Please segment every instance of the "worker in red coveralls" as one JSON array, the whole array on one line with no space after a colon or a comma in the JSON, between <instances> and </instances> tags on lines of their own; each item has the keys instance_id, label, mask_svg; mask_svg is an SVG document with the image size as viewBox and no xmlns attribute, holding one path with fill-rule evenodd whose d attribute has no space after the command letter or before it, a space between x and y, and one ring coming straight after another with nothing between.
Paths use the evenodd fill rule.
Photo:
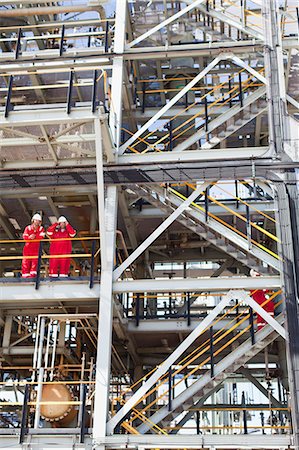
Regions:
<instances>
[{"instance_id":1,"label":"worker in red coveralls","mask_svg":"<svg viewBox=\"0 0 299 450\"><path fill-rule=\"evenodd\" d=\"M37 273L38 257L40 242L45 236L45 231L42 225L42 219L40 214L35 213L32 218L31 224L26 227L23 234L23 238L26 242L24 246L23 253L24 257L22 263L22 277L27 278L31 278L36 277ZM26 258L29 257L36 256L36 258Z\"/></svg>"},{"instance_id":2,"label":"worker in red coveralls","mask_svg":"<svg viewBox=\"0 0 299 450\"><path fill-rule=\"evenodd\" d=\"M251 295L254 300L260 305L267 301L267 297L265 296L270 292L267 290L253 290L255 291L251 291ZM273 317L274 317L274 304L273 300L269 300L263 307L262 305L263 309ZM257 322L258 330L262 329L266 324L266 322L258 313L257 316ZM254 277L260 276L260 273L252 269L251 269L250 274L253 278Z\"/></svg>"},{"instance_id":3,"label":"worker in red coveralls","mask_svg":"<svg viewBox=\"0 0 299 450\"><path fill-rule=\"evenodd\" d=\"M50 246L50 255L70 255L72 251L72 241L69 239L72 238L76 235L76 232L64 216L60 216L57 223L52 224L47 230L47 234L51 241ZM68 277L69 273L70 265L70 256L66 257L50 258L49 269L49 277Z\"/></svg>"}]
</instances>

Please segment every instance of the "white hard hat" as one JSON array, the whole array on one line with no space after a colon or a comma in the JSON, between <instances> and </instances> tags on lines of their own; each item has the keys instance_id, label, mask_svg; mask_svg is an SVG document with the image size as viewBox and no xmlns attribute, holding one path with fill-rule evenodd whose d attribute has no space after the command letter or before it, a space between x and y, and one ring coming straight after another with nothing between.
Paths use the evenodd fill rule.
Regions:
<instances>
[{"instance_id":1,"label":"white hard hat","mask_svg":"<svg viewBox=\"0 0 299 450\"><path fill-rule=\"evenodd\" d=\"M65 222L67 222L67 220L64 216L60 216L58 220L58 223Z\"/></svg>"},{"instance_id":2,"label":"white hard hat","mask_svg":"<svg viewBox=\"0 0 299 450\"><path fill-rule=\"evenodd\" d=\"M42 218L40 214L38 213L37 213L33 215L32 220L32 221L37 220L42 221Z\"/></svg>"},{"instance_id":3,"label":"white hard hat","mask_svg":"<svg viewBox=\"0 0 299 450\"><path fill-rule=\"evenodd\" d=\"M259 276L260 276L260 273L256 271L253 269L251 269L250 272L250 276L254 277Z\"/></svg>"}]
</instances>

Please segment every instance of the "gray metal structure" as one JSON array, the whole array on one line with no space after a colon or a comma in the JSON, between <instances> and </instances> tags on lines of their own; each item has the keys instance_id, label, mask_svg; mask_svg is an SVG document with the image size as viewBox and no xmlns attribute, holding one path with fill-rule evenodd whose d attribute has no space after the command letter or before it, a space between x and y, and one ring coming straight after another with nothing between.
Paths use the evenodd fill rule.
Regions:
<instances>
[{"instance_id":1,"label":"gray metal structure","mask_svg":"<svg viewBox=\"0 0 299 450\"><path fill-rule=\"evenodd\" d=\"M221 0L149 1L137 0L53 2L26 0L10 2L0 1L0 353L0 447L18 449L122 449L240 449L299 449L299 246L298 7L292 0ZM36 279L21 280L22 231L36 211L42 213L45 227L64 214L79 232L73 243L71 277L53 281L48 278L48 242L44 242L39 259L40 269ZM53 423L42 415L43 395L46 386L66 385L72 395L65 416L75 410L75 418L66 425L60 417ZM275 303L274 317L256 301L255 292L266 292ZM256 316L264 321L263 327L255 324Z\"/></svg>"}]
</instances>

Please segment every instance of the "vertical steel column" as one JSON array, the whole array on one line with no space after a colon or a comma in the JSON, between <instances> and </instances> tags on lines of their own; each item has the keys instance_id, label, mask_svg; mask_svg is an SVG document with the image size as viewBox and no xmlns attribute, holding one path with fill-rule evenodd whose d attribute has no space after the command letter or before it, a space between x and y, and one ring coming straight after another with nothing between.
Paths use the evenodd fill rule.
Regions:
<instances>
[{"instance_id":1,"label":"vertical steel column","mask_svg":"<svg viewBox=\"0 0 299 450\"><path fill-rule=\"evenodd\" d=\"M299 248L298 233L299 235L299 202L298 187L296 183L296 173L286 174L286 179L276 184L276 193L275 198L277 205L280 226L279 231L281 243L280 248L280 253L282 260L282 284L285 295L285 306L286 320L285 324L288 335L288 340L286 341L288 373L290 396L290 403L292 418L294 441L295 448L299 448L299 425L298 421L299 413L299 342L298 338L299 330L298 282Z\"/></svg>"},{"instance_id":2,"label":"vertical steel column","mask_svg":"<svg viewBox=\"0 0 299 450\"><path fill-rule=\"evenodd\" d=\"M265 75L268 81L267 88L268 110L269 134L269 139L270 149L277 154L281 155L283 151L284 120L286 112L286 103L285 82L282 51L280 26L278 22L279 13L277 4L271 0L263 0L262 5L263 24L265 41L264 57L265 71Z\"/></svg>"},{"instance_id":3,"label":"vertical steel column","mask_svg":"<svg viewBox=\"0 0 299 450\"><path fill-rule=\"evenodd\" d=\"M119 149L120 143L122 119L122 96L123 74L123 56L115 56L113 60L111 91L111 102L109 119L109 123L114 144L117 150ZM116 5L115 28L114 51L116 55L120 55L124 53L125 39L125 29L127 6L127 0L117 0Z\"/></svg>"},{"instance_id":4,"label":"vertical steel column","mask_svg":"<svg viewBox=\"0 0 299 450\"><path fill-rule=\"evenodd\" d=\"M299 326L298 289L298 263L298 236L299 230L298 217L299 213L298 200L298 189L295 172L287 172L277 177L278 181L275 185L276 189L275 199L277 206L279 221L278 233L280 240L279 251L282 262L282 285L285 296L285 308L286 318L285 325L288 336L286 342L290 397L294 442L294 447L299 448L299 344L298 338ZM264 57L265 61L265 74L268 82L267 86L269 134L270 150L274 151L282 160L288 159L285 151L288 145L293 147L296 142L292 142L286 103L286 95L281 36L280 15L277 3L270 0L263 0L262 5L265 45Z\"/></svg>"},{"instance_id":5,"label":"vertical steel column","mask_svg":"<svg viewBox=\"0 0 299 450\"><path fill-rule=\"evenodd\" d=\"M94 438L105 437L106 431L106 422L108 414L108 408L110 381L111 350L112 338L113 303L112 290L112 276L114 261L116 239L115 241L116 231L117 205L117 190L116 186L109 186L107 189L107 195L105 211L106 225L105 223L106 239L106 251L101 257L101 292L99 306L99 321L98 342L96 370L95 403L93 428ZM100 233L102 237L103 231L100 226Z\"/></svg>"},{"instance_id":6,"label":"vertical steel column","mask_svg":"<svg viewBox=\"0 0 299 450\"><path fill-rule=\"evenodd\" d=\"M35 411L34 428L37 429L39 428L40 414L40 402L42 397L43 379L44 371L42 367L43 345L44 341L45 329L45 317L41 317L41 324L39 332L37 339L39 339L38 353L37 360L37 368L38 372L37 383L36 406Z\"/></svg>"},{"instance_id":7,"label":"vertical steel column","mask_svg":"<svg viewBox=\"0 0 299 450\"><path fill-rule=\"evenodd\" d=\"M112 286L116 239L117 205L117 186L108 186L106 192L106 201L104 201L103 155L102 152L102 143L101 126L100 122L97 118L95 122L96 146L97 176L98 200L99 221L100 227L101 259L101 291L99 303L99 318L98 341L96 369L96 375L93 428L93 437L95 441L106 436L106 424L109 408L109 397L112 335L113 305Z\"/></svg>"}]
</instances>

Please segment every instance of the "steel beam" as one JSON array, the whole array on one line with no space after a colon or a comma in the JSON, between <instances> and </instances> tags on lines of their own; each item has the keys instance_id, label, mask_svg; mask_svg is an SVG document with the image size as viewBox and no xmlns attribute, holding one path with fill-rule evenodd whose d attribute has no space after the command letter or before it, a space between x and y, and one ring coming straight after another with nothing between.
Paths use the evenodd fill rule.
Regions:
<instances>
[{"instance_id":1,"label":"steel beam","mask_svg":"<svg viewBox=\"0 0 299 450\"><path fill-rule=\"evenodd\" d=\"M281 287L280 277L276 276L272 276L268 277L257 277L254 279L247 277L236 277L205 279L192 279L188 278L179 280L175 279L155 280L148 279L128 281L115 281L113 285L115 293L126 292L197 292L201 291L205 292L226 291L232 288L239 289L245 289L249 290L254 289L277 289Z\"/></svg>"}]
</instances>

